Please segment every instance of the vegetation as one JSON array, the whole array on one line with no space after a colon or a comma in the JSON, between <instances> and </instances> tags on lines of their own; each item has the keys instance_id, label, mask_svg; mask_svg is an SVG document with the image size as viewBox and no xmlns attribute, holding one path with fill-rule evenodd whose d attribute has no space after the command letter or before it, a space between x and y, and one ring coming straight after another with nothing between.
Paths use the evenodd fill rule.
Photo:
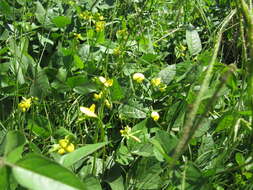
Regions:
<instances>
[{"instance_id":1,"label":"vegetation","mask_svg":"<svg viewBox=\"0 0 253 190\"><path fill-rule=\"evenodd\" d=\"M42 1L22 0L0 0L0 181L0 190L45 190L100 190L145 190L149 189L182 190L249 190L253 189L253 156L252 152L253 96L253 17L251 0L125 0L46 0Z\"/></svg>"}]
</instances>

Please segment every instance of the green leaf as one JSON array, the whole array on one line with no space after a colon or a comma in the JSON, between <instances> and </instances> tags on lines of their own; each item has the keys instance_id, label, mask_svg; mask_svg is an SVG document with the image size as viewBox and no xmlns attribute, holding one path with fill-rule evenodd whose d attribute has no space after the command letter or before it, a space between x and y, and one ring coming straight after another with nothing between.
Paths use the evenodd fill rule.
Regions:
<instances>
[{"instance_id":1,"label":"green leaf","mask_svg":"<svg viewBox=\"0 0 253 190\"><path fill-rule=\"evenodd\" d=\"M11 12L11 8L9 4L4 0L1 0L0 3L0 13L5 14L10 14Z\"/></svg>"},{"instance_id":2,"label":"green leaf","mask_svg":"<svg viewBox=\"0 0 253 190\"><path fill-rule=\"evenodd\" d=\"M121 164L124 165L128 165L131 161L135 160L134 159L131 154L131 153L127 147L126 147L122 142L117 150L116 155L116 161Z\"/></svg>"},{"instance_id":3,"label":"green leaf","mask_svg":"<svg viewBox=\"0 0 253 190\"><path fill-rule=\"evenodd\" d=\"M187 181L189 181L195 183L198 181L202 181L200 180L203 179L203 176L201 171L197 166L190 162L189 162L187 166L186 167L186 177Z\"/></svg>"},{"instance_id":4,"label":"green leaf","mask_svg":"<svg viewBox=\"0 0 253 190\"><path fill-rule=\"evenodd\" d=\"M57 136L59 138L64 138L65 136L69 136L71 138L76 139L76 136L70 131L63 127L61 127L55 131L54 132L54 136Z\"/></svg>"},{"instance_id":5,"label":"green leaf","mask_svg":"<svg viewBox=\"0 0 253 190\"><path fill-rule=\"evenodd\" d=\"M143 108L137 105L136 106L130 105L123 105L119 110L120 117L125 118L146 118L146 114L143 110Z\"/></svg>"},{"instance_id":6,"label":"green leaf","mask_svg":"<svg viewBox=\"0 0 253 190\"><path fill-rule=\"evenodd\" d=\"M119 165L114 165L107 173L107 175L105 179L106 182L109 183L110 186L112 190L124 190L124 182L121 172L123 172L123 171Z\"/></svg>"},{"instance_id":7,"label":"green leaf","mask_svg":"<svg viewBox=\"0 0 253 190\"><path fill-rule=\"evenodd\" d=\"M34 81L31 86L30 91L30 95L35 97L39 97L39 98L43 96L48 94L50 89L49 81L47 76L45 72L45 70L42 70L40 69L35 77Z\"/></svg>"},{"instance_id":8,"label":"green leaf","mask_svg":"<svg viewBox=\"0 0 253 190\"><path fill-rule=\"evenodd\" d=\"M16 163L11 165L14 176L17 181L23 186L29 189L36 190L48 189L53 190L82 190L86 189L84 185L72 172L58 164L54 162L39 155L33 154L29 154L21 160Z\"/></svg>"},{"instance_id":9,"label":"green leaf","mask_svg":"<svg viewBox=\"0 0 253 190\"><path fill-rule=\"evenodd\" d=\"M30 115L29 118L28 122L28 126L27 127L35 134L40 137L48 138L51 134L52 132L50 124L47 118L43 117L44 116L36 115L34 116Z\"/></svg>"},{"instance_id":10,"label":"green leaf","mask_svg":"<svg viewBox=\"0 0 253 190\"><path fill-rule=\"evenodd\" d=\"M98 86L94 83L84 83L84 84L80 86L76 86L73 90L75 92L79 94L85 95L90 93L95 92L98 90L97 87Z\"/></svg>"},{"instance_id":11,"label":"green leaf","mask_svg":"<svg viewBox=\"0 0 253 190\"><path fill-rule=\"evenodd\" d=\"M124 99L124 93L122 88L119 84L116 78L113 78L113 86L110 88L111 92L111 100L113 101L117 101L122 99L123 97Z\"/></svg>"},{"instance_id":12,"label":"green leaf","mask_svg":"<svg viewBox=\"0 0 253 190\"><path fill-rule=\"evenodd\" d=\"M137 164L136 162L137 167L134 172L135 174L133 177L133 179L138 181L138 183L136 185L136 189L161 189L161 187L159 186L161 183L161 179L159 175L162 170L163 170L160 165L160 164L155 158L151 157L152 158L142 158Z\"/></svg>"},{"instance_id":13,"label":"green leaf","mask_svg":"<svg viewBox=\"0 0 253 190\"><path fill-rule=\"evenodd\" d=\"M198 33L194 28L193 26L189 26L189 27L186 31L186 40L188 47L189 50L191 55L195 55L199 53L202 49L201 41Z\"/></svg>"},{"instance_id":14,"label":"green leaf","mask_svg":"<svg viewBox=\"0 0 253 190\"><path fill-rule=\"evenodd\" d=\"M151 35L147 35L149 36L142 36L139 41L139 49L141 52L153 54L155 53L154 50L153 43L151 37Z\"/></svg>"},{"instance_id":15,"label":"green leaf","mask_svg":"<svg viewBox=\"0 0 253 190\"><path fill-rule=\"evenodd\" d=\"M168 84L173 80L176 74L176 65L174 64L172 65L170 65L165 68L158 73L158 77L160 77L163 83Z\"/></svg>"},{"instance_id":16,"label":"green leaf","mask_svg":"<svg viewBox=\"0 0 253 190\"><path fill-rule=\"evenodd\" d=\"M84 183L86 187L87 190L102 190L102 188L99 182L99 180L92 176L89 176L84 179Z\"/></svg>"},{"instance_id":17,"label":"green leaf","mask_svg":"<svg viewBox=\"0 0 253 190\"><path fill-rule=\"evenodd\" d=\"M211 123L211 121L207 119L204 119L202 122L201 126L197 129L194 135L194 137L200 137L206 133L210 127Z\"/></svg>"},{"instance_id":18,"label":"green leaf","mask_svg":"<svg viewBox=\"0 0 253 190\"><path fill-rule=\"evenodd\" d=\"M208 132L206 135L202 136L202 141L200 147L198 149L198 159L196 160L196 164L200 165L202 164L206 164L211 160L212 160L215 149L215 148L214 144L215 145L214 141L212 137Z\"/></svg>"},{"instance_id":19,"label":"green leaf","mask_svg":"<svg viewBox=\"0 0 253 190\"><path fill-rule=\"evenodd\" d=\"M156 132L155 138L159 143L162 147L164 152L168 155L171 154L171 153L178 143L178 138L177 140L176 136L171 135L165 131L160 130Z\"/></svg>"},{"instance_id":20,"label":"green leaf","mask_svg":"<svg viewBox=\"0 0 253 190\"><path fill-rule=\"evenodd\" d=\"M26 142L25 136L21 133L18 131L9 131L6 135L4 142L4 157L10 162L16 162L19 158L20 160L23 150L23 148Z\"/></svg>"},{"instance_id":21,"label":"green leaf","mask_svg":"<svg viewBox=\"0 0 253 190\"><path fill-rule=\"evenodd\" d=\"M39 1L35 2L36 5L36 9L35 14L36 18L40 24L45 25L43 24L47 25L51 24L49 21L48 17L47 16L47 12Z\"/></svg>"},{"instance_id":22,"label":"green leaf","mask_svg":"<svg viewBox=\"0 0 253 190\"><path fill-rule=\"evenodd\" d=\"M230 128L232 125L233 127L233 124L235 120L235 115L230 113L226 113L228 114L224 114L222 118L221 118L219 123L216 129L215 130L216 133L223 130Z\"/></svg>"},{"instance_id":23,"label":"green leaf","mask_svg":"<svg viewBox=\"0 0 253 190\"><path fill-rule=\"evenodd\" d=\"M245 159L242 153L236 153L235 157L236 161L238 164L238 165L242 165L245 164Z\"/></svg>"},{"instance_id":24,"label":"green leaf","mask_svg":"<svg viewBox=\"0 0 253 190\"><path fill-rule=\"evenodd\" d=\"M84 68L84 64L81 58L76 54L74 56L74 60L75 66L79 69L83 69Z\"/></svg>"},{"instance_id":25,"label":"green leaf","mask_svg":"<svg viewBox=\"0 0 253 190\"><path fill-rule=\"evenodd\" d=\"M54 17L52 20L53 23L59 28L63 28L70 24L71 23L71 19L69 17L63 16L56 16L58 17Z\"/></svg>"},{"instance_id":26,"label":"green leaf","mask_svg":"<svg viewBox=\"0 0 253 190\"><path fill-rule=\"evenodd\" d=\"M53 45L54 43L54 42L46 37L45 37L39 33L37 33L39 41L40 42L42 46L46 46L46 44L50 44Z\"/></svg>"},{"instance_id":27,"label":"green leaf","mask_svg":"<svg viewBox=\"0 0 253 190\"><path fill-rule=\"evenodd\" d=\"M0 189L3 190L8 190L9 182L9 172L7 167L5 166L1 166L0 164ZM1 159L0 161L1 163Z\"/></svg>"},{"instance_id":28,"label":"green leaf","mask_svg":"<svg viewBox=\"0 0 253 190\"><path fill-rule=\"evenodd\" d=\"M72 88L83 85L85 83L87 83L87 75L77 75L79 76L68 77L67 80L67 85L71 87Z\"/></svg>"},{"instance_id":29,"label":"green leaf","mask_svg":"<svg viewBox=\"0 0 253 190\"><path fill-rule=\"evenodd\" d=\"M60 158L60 163L66 167L68 167L74 164L78 161L101 148L105 146L109 142L103 142L101 143L86 145L83 147L77 149L73 152L69 153L65 155Z\"/></svg>"}]
</instances>

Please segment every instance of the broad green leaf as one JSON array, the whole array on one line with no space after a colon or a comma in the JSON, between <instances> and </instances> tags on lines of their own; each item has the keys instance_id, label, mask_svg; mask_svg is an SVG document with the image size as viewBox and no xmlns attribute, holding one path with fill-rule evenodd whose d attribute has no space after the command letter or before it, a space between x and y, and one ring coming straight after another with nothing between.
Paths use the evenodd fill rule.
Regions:
<instances>
[{"instance_id":1,"label":"broad green leaf","mask_svg":"<svg viewBox=\"0 0 253 190\"><path fill-rule=\"evenodd\" d=\"M237 152L239 153L236 153L235 157L236 161L238 164L239 165L241 165L245 164L245 159L243 155L244 154Z\"/></svg>"},{"instance_id":2,"label":"broad green leaf","mask_svg":"<svg viewBox=\"0 0 253 190\"><path fill-rule=\"evenodd\" d=\"M76 54L74 56L74 60L75 66L79 69L83 69L84 68L84 64L81 58Z\"/></svg>"},{"instance_id":3,"label":"broad green leaf","mask_svg":"<svg viewBox=\"0 0 253 190\"><path fill-rule=\"evenodd\" d=\"M74 87L73 90L75 92L79 94L85 95L90 93L95 92L98 90L97 85L94 83L84 83L83 85Z\"/></svg>"},{"instance_id":4,"label":"broad green leaf","mask_svg":"<svg viewBox=\"0 0 253 190\"><path fill-rule=\"evenodd\" d=\"M39 33L37 33L39 41L40 42L42 46L47 46L45 45L49 44L53 45L54 43L54 42L46 37L45 37Z\"/></svg>"},{"instance_id":5,"label":"broad green leaf","mask_svg":"<svg viewBox=\"0 0 253 190\"><path fill-rule=\"evenodd\" d=\"M134 159L131 154L131 153L127 147L126 147L122 142L117 150L116 155L116 162L117 162L123 165L128 165L133 159L134 161Z\"/></svg>"},{"instance_id":6,"label":"broad green leaf","mask_svg":"<svg viewBox=\"0 0 253 190\"><path fill-rule=\"evenodd\" d=\"M86 189L85 186L72 172L58 164L50 160L39 155L33 154L28 154L27 156L20 160L15 164L11 165L14 176L18 183L27 188L33 190L40 190L44 189L57 190L82 190Z\"/></svg>"},{"instance_id":7,"label":"broad green leaf","mask_svg":"<svg viewBox=\"0 0 253 190\"><path fill-rule=\"evenodd\" d=\"M235 120L235 115L230 113L226 113L228 114L224 114L222 118L221 118L217 127L215 130L216 133L223 130L230 128L233 124Z\"/></svg>"},{"instance_id":8,"label":"broad green leaf","mask_svg":"<svg viewBox=\"0 0 253 190\"><path fill-rule=\"evenodd\" d=\"M146 113L144 112L142 107L137 105L136 106L130 105L122 105L124 106L120 107L119 112L121 118L146 118Z\"/></svg>"},{"instance_id":9,"label":"broad green leaf","mask_svg":"<svg viewBox=\"0 0 253 190\"><path fill-rule=\"evenodd\" d=\"M9 182L9 171L7 167L5 166L1 166L1 159L0 161L0 189L3 190L8 190Z\"/></svg>"},{"instance_id":10,"label":"broad green leaf","mask_svg":"<svg viewBox=\"0 0 253 190\"><path fill-rule=\"evenodd\" d=\"M133 133L135 137L137 137L141 142L141 143L137 141L132 138L127 139L127 146L133 155L137 155L145 157L148 157L153 156L153 149L152 144L150 144L148 140L149 140L148 128L147 127L148 119L146 119L138 123L133 127L132 128L131 133Z\"/></svg>"},{"instance_id":11,"label":"broad green leaf","mask_svg":"<svg viewBox=\"0 0 253 190\"><path fill-rule=\"evenodd\" d=\"M31 114L28 121L28 125L27 127L35 134L40 137L42 137L46 138L50 136L52 132L50 124L47 118L43 117L43 116L38 115L32 116Z\"/></svg>"},{"instance_id":12,"label":"broad green leaf","mask_svg":"<svg viewBox=\"0 0 253 190\"><path fill-rule=\"evenodd\" d=\"M87 190L102 190L102 188L99 182L99 180L92 176L89 176L84 179L84 183L86 187Z\"/></svg>"},{"instance_id":13,"label":"broad green leaf","mask_svg":"<svg viewBox=\"0 0 253 190\"><path fill-rule=\"evenodd\" d=\"M171 154L171 153L178 143L178 140L176 136L171 135L167 132L162 130L161 130L157 131L157 132L155 136L155 139L159 142L162 147L164 152L168 155Z\"/></svg>"},{"instance_id":14,"label":"broad green leaf","mask_svg":"<svg viewBox=\"0 0 253 190\"><path fill-rule=\"evenodd\" d=\"M111 100L113 101L117 101L122 99L123 97L124 99L124 93L122 88L119 84L116 78L113 78L113 86L110 88L111 92Z\"/></svg>"},{"instance_id":15,"label":"broad green leaf","mask_svg":"<svg viewBox=\"0 0 253 190\"><path fill-rule=\"evenodd\" d=\"M54 136L56 136L60 138L61 137L62 138L66 136L68 136L73 139L76 139L76 136L70 131L63 127L60 127L60 128L54 131Z\"/></svg>"},{"instance_id":16,"label":"broad green leaf","mask_svg":"<svg viewBox=\"0 0 253 190\"><path fill-rule=\"evenodd\" d=\"M26 142L25 136L21 133L18 131L9 131L6 135L4 142L4 157L10 162L15 162L22 157L21 156L21 155L23 151L23 148Z\"/></svg>"},{"instance_id":17,"label":"broad green leaf","mask_svg":"<svg viewBox=\"0 0 253 190\"><path fill-rule=\"evenodd\" d=\"M47 18L46 13L46 11L42 5L38 0L36 3L35 1L36 6L36 10L35 14L36 18L40 24L44 24Z\"/></svg>"},{"instance_id":18,"label":"broad green leaf","mask_svg":"<svg viewBox=\"0 0 253 190\"><path fill-rule=\"evenodd\" d=\"M30 95L35 97L39 97L39 98L43 96L48 94L50 89L49 81L47 76L45 72L45 71L40 69L35 77L35 78L30 89Z\"/></svg>"},{"instance_id":19,"label":"broad green leaf","mask_svg":"<svg viewBox=\"0 0 253 190\"><path fill-rule=\"evenodd\" d=\"M147 63L153 63L156 59L157 61L158 55L156 54L147 53L148 54L144 54L140 59L140 61Z\"/></svg>"},{"instance_id":20,"label":"broad green leaf","mask_svg":"<svg viewBox=\"0 0 253 190\"><path fill-rule=\"evenodd\" d=\"M136 185L136 189L161 189L160 185L161 183L161 179L159 175L163 170L160 165L160 164L155 158L151 157L147 158L143 158L138 162L136 164L136 168L134 172L135 174L133 177L133 179L138 181L138 183Z\"/></svg>"},{"instance_id":21,"label":"broad green leaf","mask_svg":"<svg viewBox=\"0 0 253 190\"><path fill-rule=\"evenodd\" d=\"M153 152L154 150L154 154L157 160L161 162L164 161L164 157L165 157L167 156L164 150L159 142L158 140L157 142L157 140L153 138L150 142L154 145Z\"/></svg>"},{"instance_id":22,"label":"broad green leaf","mask_svg":"<svg viewBox=\"0 0 253 190\"><path fill-rule=\"evenodd\" d=\"M124 181L122 176L119 176L119 177L110 182L107 183L109 183L112 190L124 190L124 183L123 185Z\"/></svg>"},{"instance_id":23,"label":"broad green leaf","mask_svg":"<svg viewBox=\"0 0 253 190\"><path fill-rule=\"evenodd\" d=\"M87 75L76 75L78 76L68 77L67 80L67 85L71 87L72 88L83 85L85 83L87 83Z\"/></svg>"},{"instance_id":24,"label":"broad green leaf","mask_svg":"<svg viewBox=\"0 0 253 190\"><path fill-rule=\"evenodd\" d=\"M158 73L158 77L160 77L163 83L168 84L173 80L176 74L176 65L174 64L172 65L170 65L165 68Z\"/></svg>"},{"instance_id":25,"label":"broad green leaf","mask_svg":"<svg viewBox=\"0 0 253 190\"><path fill-rule=\"evenodd\" d=\"M189 50L191 55L195 55L199 53L202 49L201 41L198 33L197 30L195 30L193 26L189 26L187 30L186 31L186 40L188 47Z\"/></svg>"},{"instance_id":26,"label":"broad green leaf","mask_svg":"<svg viewBox=\"0 0 253 190\"><path fill-rule=\"evenodd\" d=\"M201 180L203 177L201 170L195 165L192 163L190 161L186 167L186 179L187 181L196 182L199 180Z\"/></svg>"},{"instance_id":27,"label":"broad green leaf","mask_svg":"<svg viewBox=\"0 0 253 190\"><path fill-rule=\"evenodd\" d=\"M1 130L0 133L0 156L1 158L4 154L4 150L5 146L4 148L4 143L3 143L7 132L3 130Z\"/></svg>"},{"instance_id":28,"label":"broad green leaf","mask_svg":"<svg viewBox=\"0 0 253 190\"><path fill-rule=\"evenodd\" d=\"M124 181L122 176L122 172L123 172L120 166L116 164L114 166L110 168L110 169L107 173L105 179L105 180L110 186L112 190L124 190Z\"/></svg>"},{"instance_id":29,"label":"broad green leaf","mask_svg":"<svg viewBox=\"0 0 253 190\"><path fill-rule=\"evenodd\" d=\"M202 136L202 141L200 147L198 149L198 159L196 160L196 164L200 164L199 165L207 163L207 162L213 158L214 157L212 157L215 150L215 146L214 141L212 137L208 132L206 135Z\"/></svg>"},{"instance_id":30,"label":"broad green leaf","mask_svg":"<svg viewBox=\"0 0 253 190\"><path fill-rule=\"evenodd\" d=\"M56 16L58 17L54 17L52 20L53 23L59 28L63 28L70 24L71 23L71 19L69 17L63 16Z\"/></svg>"},{"instance_id":31,"label":"broad green leaf","mask_svg":"<svg viewBox=\"0 0 253 190\"><path fill-rule=\"evenodd\" d=\"M100 143L94 144L86 145L83 147L77 149L73 152L69 153L65 155L60 158L60 163L66 167L68 167L74 164L78 161L92 153L105 146L109 142L102 142L104 143Z\"/></svg>"},{"instance_id":32,"label":"broad green leaf","mask_svg":"<svg viewBox=\"0 0 253 190\"><path fill-rule=\"evenodd\" d=\"M208 130L210 126L211 122L210 120L206 119L205 118L202 122L201 126L197 129L194 135L194 137L200 137L205 134Z\"/></svg>"},{"instance_id":33,"label":"broad green leaf","mask_svg":"<svg viewBox=\"0 0 253 190\"><path fill-rule=\"evenodd\" d=\"M9 4L4 0L1 0L0 3L0 13L5 14L10 14L11 12L11 8Z\"/></svg>"},{"instance_id":34,"label":"broad green leaf","mask_svg":"<svg viewBox=\"0 0 253 190\"><path fill-rule=\"evenodd\" d=\"M151 37L151 35L147 35L149 36L142 36L140 40L139 41L139 49L141 52L153 54L155 53L154 50L153 43Z\"/></svg>"}]
</instances>

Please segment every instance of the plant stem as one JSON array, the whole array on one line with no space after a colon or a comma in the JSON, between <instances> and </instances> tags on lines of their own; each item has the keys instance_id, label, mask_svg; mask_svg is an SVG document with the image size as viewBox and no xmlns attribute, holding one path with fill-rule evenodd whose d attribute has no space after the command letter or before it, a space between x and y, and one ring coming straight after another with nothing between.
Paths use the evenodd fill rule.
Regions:
<instances>
[{"instance_id":1,"label":"plant stem","mask_svg":"<svg viewBox=\"0 0 253 190\"><path fill-rule=\"evenodd\" d=\"M241 12L244 18L244 20L246 24L246 29L248 42L249 56L249 61L247 62L248 88L248 96L250 100L250 105L252 113L252 117L253 119L253 17L252 12L244 0L239 0ZM253 120L252 118L251 121L251 126L253 126ZM253 133L252 136L253 138Z\"/></svg>"},{"instance_id":2,"label":"plant stem","mask_svg":"<svg viewBox=\"0 0 253 190\"><path fill-rule=\"evenodd\" d=\"M225 28L225 27L234 15L235 15L236 11L232 10L228 16L225 19L222 25L221 26L216 42L214 49L213 55L211 60L205 77L202 83L200 90L194 103L186 119L183 130L183 134L177 146L173 155L173 159L176 160L180 157L186 148L188 143L190 140L191 136L193 136L195 131L194 126L194 122L196 118L197 114L197 112L202 101L202 99L209 87L210 80L212 76L212 73L216 58L217 58L219 48L222 37L222 34Z\"/></svg>"}]
</instances>

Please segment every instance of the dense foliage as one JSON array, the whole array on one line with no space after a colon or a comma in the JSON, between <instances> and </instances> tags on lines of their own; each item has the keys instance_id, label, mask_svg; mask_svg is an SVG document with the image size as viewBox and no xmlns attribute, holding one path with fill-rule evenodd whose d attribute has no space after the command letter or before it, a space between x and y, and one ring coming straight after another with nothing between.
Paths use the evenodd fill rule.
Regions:
<instances>
[{"instance_id":1,"label":"dense foliage","mask_svg":"<svg viewBox=\"0 0 253 190\"><path fill-rule=\"evenodd\" d=\"M252 127L253 87L253 22L251 1L209 0L48 0L42 1L22 0L0 0L0 190L46 189L55 190L110 189L115 190L134 189L199 190L253 189Z\"/></svg>"}]
</instances>

